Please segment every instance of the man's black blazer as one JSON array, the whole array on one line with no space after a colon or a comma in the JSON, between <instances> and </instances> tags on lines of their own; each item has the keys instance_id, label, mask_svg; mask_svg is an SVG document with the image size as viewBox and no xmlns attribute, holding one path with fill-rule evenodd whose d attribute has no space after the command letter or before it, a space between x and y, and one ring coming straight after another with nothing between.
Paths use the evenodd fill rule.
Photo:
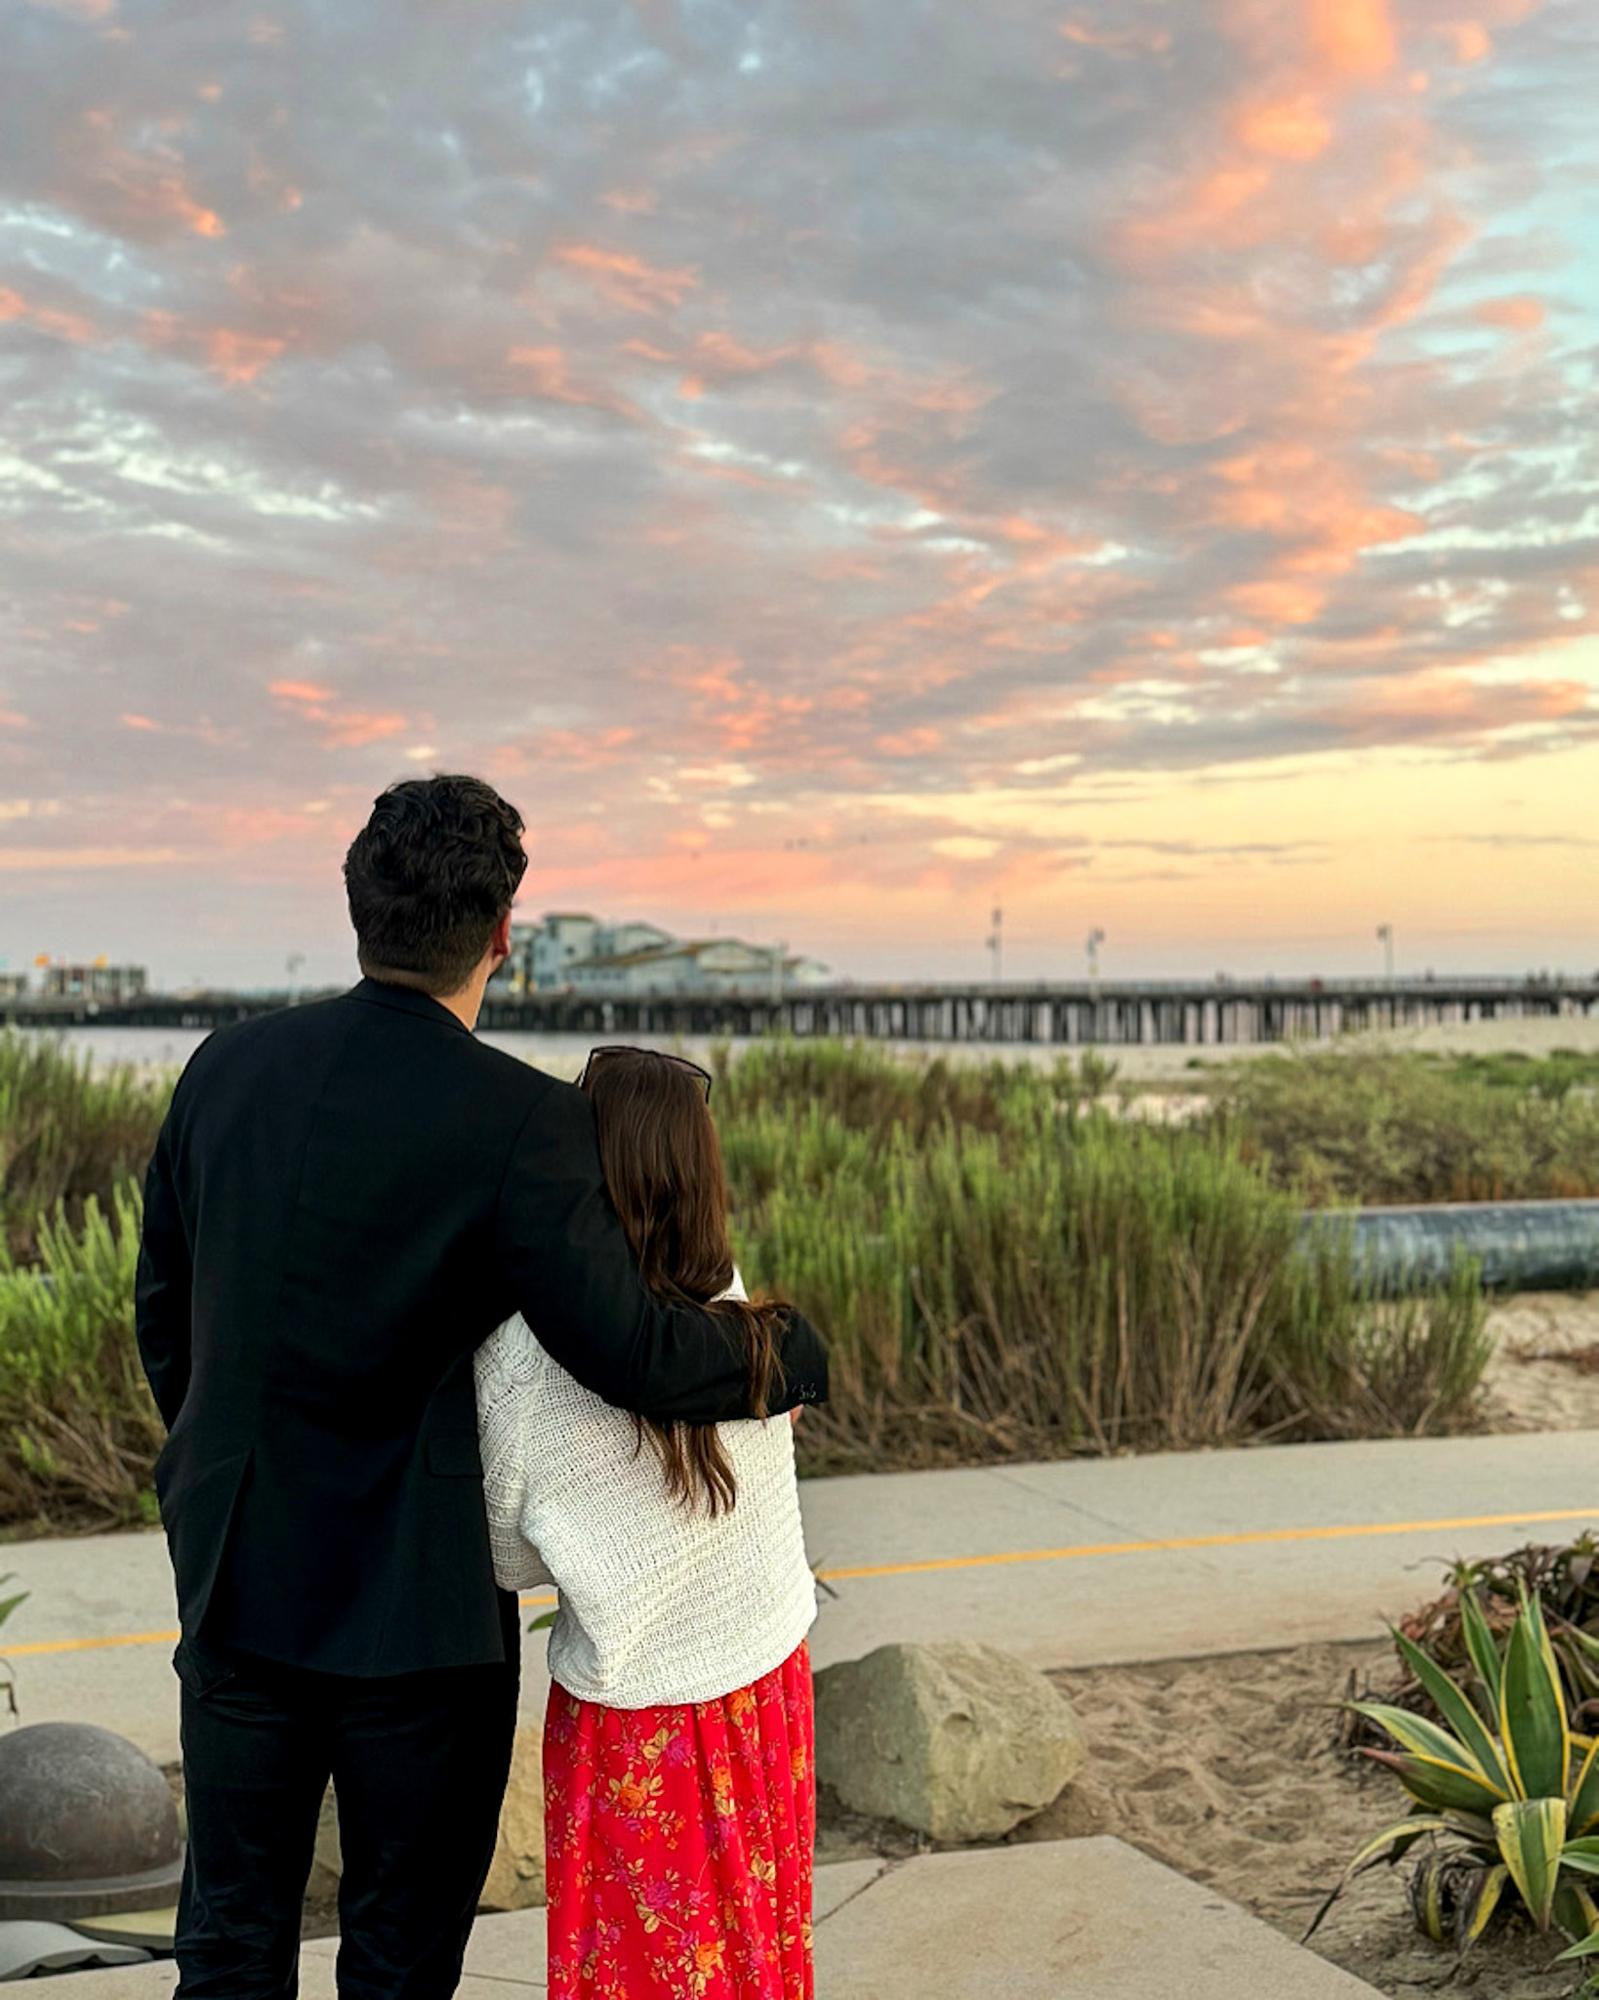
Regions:
<instances>
[{"instance_id":1,"label":"man's black blazer","mask_svg":"<svg viewBox=\"0 0 1599 2000\"><path fill-rule=\"evenodd\" d=\"M613 1404L653 1417L716 1421L748 1415L747 1359L714 1312L663 1305L646 1290L603 1186L590 1104L581 1092L481 1043L443 1006L411 990L366 979L348 995L245 1022L211 1037L184 1072L149 1170L137 1297L139 1351L170 1434L155 1475L186 1633L320 1671L370 1677L505 1658L484 1513L472 1367L473 1350L514 1310L522 1310L548 1349L578 1380ZM786 1340L784 1409L826 1396L826 1355L813 1329L796 1314Z\"/></svg>"}]
</instances>

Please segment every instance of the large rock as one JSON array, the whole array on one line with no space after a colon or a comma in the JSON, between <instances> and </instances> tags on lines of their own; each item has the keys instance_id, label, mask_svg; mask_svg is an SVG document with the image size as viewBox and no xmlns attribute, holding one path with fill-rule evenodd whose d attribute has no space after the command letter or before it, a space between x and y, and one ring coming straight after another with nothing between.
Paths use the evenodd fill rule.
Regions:
<instances>
[{"instance_id":1,"label":"large rock","mask_svg":"<svg viewBox=\"0 0 1599 2000\"><path fill-rule=\"evenodd\" d=\"M545 1904L545 1879L541 1731L532 1727L518 1729L496 1846L479 1907L490 1912L510 1912ZM331 1791L323 1805L309 1890L313 1900L332 1901L336 1896L342 1865L335 1804Z\"/></svg>"},{"instance_id":2,"label":"large rock","mask_svg":"<svg viewBox=\"0 0 1599 2000\"><path fill-rule=\"evenodd\" d=\"M898 1822L944 1842L999 1837L1051 1803L1079 1771L1087 1751L1068 1700L1031 1666L998 1649L970 1641L886 1645L861 1659L826 1669L816 1675L817 1774L850 1810Z\"/></svg>"},{"instance_id":3,"label":"large rock","mask_svg":"<svg viewBox=\"0 0 1599 2000\"><path fill-rule=\"evenodd\" d=\"M541 1731L530 1727L517 1730L510 1776L495 1852L481 1899L481 1908L500 1913L544 1905L546 1898Z\"/></svg>"}]
</instances>

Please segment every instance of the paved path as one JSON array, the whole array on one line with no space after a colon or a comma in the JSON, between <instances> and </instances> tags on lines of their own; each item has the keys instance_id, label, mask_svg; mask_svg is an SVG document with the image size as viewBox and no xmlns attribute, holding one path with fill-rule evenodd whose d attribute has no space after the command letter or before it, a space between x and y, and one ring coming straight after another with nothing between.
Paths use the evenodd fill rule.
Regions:
<instances>
[{"instance_id":1,"label":"paved path","mask_svg":"<svg viewBox=\"0 0 1599 2000\"><path fill-rule=\"evenodd\" d=\"M825 1599L813 1646L819 1664L858 1655L887 1640L970 1636L1006 1646L1042 1667L1148 1660L1366 1638L1436 1587L1441 1561L1599 1525L1599 1433L1576 1433L1287 1447L808 1482L804 1504L811 1555L837 1595ZM164 1547L158 1535L123 1536L0 1546L0 1572L12 1570L34 1595L6 1630L25 1718L98 1720L166 1762L176 1757L176 1704L169 1664L174 1613ZM528 1708L542 1708L542 1635L528 1641Z\"/></svg>"},{"instance_id":2,"label":"paved path","mask_svg":"<svg viewBox=\"0 0 1599 2000\"><path fill-rule=\"evenodd\" d=\"M1374 2000L1374 1989L1310 1954L1229 1903L1112 1838L920 1857L896 1866L866 1860L817 1870L816 1960L819 1991L830 2000L1147 2000L1172 1994L1187 2000ZM478 1920L458 2000L534 2000L547 1992L542 1911ZM168 1963L29 1981L40 2000L170 2000L174 1974ZM300 1990L305 2000L333 2000L335 1940L319 1940L305 1948Z\"/></svg>"}]
</instances>

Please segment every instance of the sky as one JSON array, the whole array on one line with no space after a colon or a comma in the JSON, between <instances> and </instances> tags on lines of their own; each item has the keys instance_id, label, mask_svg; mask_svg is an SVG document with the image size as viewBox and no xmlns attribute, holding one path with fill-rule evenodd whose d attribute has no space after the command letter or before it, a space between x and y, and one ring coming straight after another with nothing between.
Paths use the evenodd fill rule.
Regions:
<instances>
[{"instance_id":1,"label":"sky","mask_svg":"<svg viewBox=\"0 0 1599 2000\"><path fill-rule=\"evenodd\" d=\"M994 907L1002 908L1008 976L1079 978L1093 927L1105 973L1379 972L1385 922L1403 971L1599 965L1599 458L1593 441L1599 326L1599 13L1587 0L482 0L2 0L0 68L0 955L131 958L168 983L340 978L351 962L338 862L377 790L398 776L461 768L489 776L527 815L531 861L520 914L561 907L787 942L855 978L981 978Z\"/></svg>"}]
</instances>

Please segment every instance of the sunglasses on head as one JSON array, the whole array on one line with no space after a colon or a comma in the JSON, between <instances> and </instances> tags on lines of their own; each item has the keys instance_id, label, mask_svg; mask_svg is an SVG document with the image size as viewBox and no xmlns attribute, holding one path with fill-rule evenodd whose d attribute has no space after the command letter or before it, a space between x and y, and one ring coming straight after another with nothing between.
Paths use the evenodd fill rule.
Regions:
<instances>
[{"instance_id":1,"label":"sunglasses on head","mask_svg":"<svg viewBox=\"0 0 1599 2000\"><path fill-rule=\"evenodd\" d=\"M706 1101L710 1100L713 1079L709 1071L685 1057L666 1052L623 1045L606 1045L591 1049L578 1082L580 1088L586 1087L594 1071L608 1060L621 1056L643 1057L684 1071L694 1078L703 1090Z\"/></svg>"}]
</instances>

